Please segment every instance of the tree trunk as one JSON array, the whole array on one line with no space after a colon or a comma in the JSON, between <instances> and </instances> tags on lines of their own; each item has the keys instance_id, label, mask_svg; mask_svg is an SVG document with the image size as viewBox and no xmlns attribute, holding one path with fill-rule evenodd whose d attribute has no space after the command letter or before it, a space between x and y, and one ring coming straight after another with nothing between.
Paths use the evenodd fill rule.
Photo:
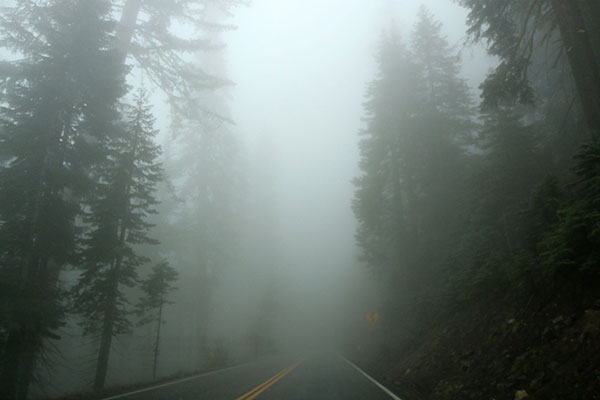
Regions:
<instances>
[{"instance_id":1,"label":"tree trunk","mask_svg":"<svg viewBox=\"0 0 600 400\"><path fill-rule=\"evenodd\" d=\"M42 326L39 320L33 319L30 313L36 311L31 309L31 304L42 301L54 301L53 292L57 279L48 269L48 256L41 249L44 236L38 235L41 239L37 240L31 239L32 245L30 251L31 255L21 268L18 297L12 315L11 327L9 329L0 372L0 399L26 399L30 383L33 377L38 353L42 350L44 337L43 331L49 327Z\"/></svg>"},{"instance_id":2,"label":"tree trunk","mask_svg":"<svg viewBox=\"0 0 600 400\"><path fill-rule=\"evenodd\" d=\"M114 322L113 317L109 318L106 318L104 322L103 329L97 362L94 384L94 390L101 390L104 386L108 369L108 363L112 341L112 334Z\"/></svg>"},{"instance_id":3,"label":"tree trunk","mask_svg":"<svg viewBox=\"0 0 600 400\"><path fill-rule=\"evenodd\" d=\"M94 385L94 389L98 390L104 387L106 377L108 369L108 363L114 331L114 324L116 316L116 312L119 282L118 277L122 262L122 255L118 254L114 262L111 273L110 296L107 300L103 324L103 329L101 335L101 341L98 355ZM127 228L123 220L120 220L116 233L119 238L119 242L121 246L125 243L127 232ZM127 195L127 199L129 199L130 186L127 186L126 191ZM129 209L129 200L127 206Z\"/></svg>"},{"instance_id":4,"label":"tree trunk","mask_svg":"<svg viewBox=\"0 0 600 400\"><path fill-rule=\"evenodd\" d=\"M157 363L159 352L160 334L162 322L162 312L163 304L162 299L161 297L161 301L158 315L157 328L155 342L153 362L153 378L155 381L156 377Z\"/></svg>"},{"instance_id":5,"label":"tree trunk","mask_svg":"<svg viewBox=\"0 0 600 400\"><path fill-rule=\"evenodd\" d=\"M100 344L97 361L94 384L93 388L96 390L102 389L104 386L108 369L108 362L111 348L113 333L115 315L116 299L118 284L116 281L118 264L121 264L118 260L114 265L111 279L113 280L112 291L106 305Z\"/></svg>"},{"instance_id":6,"label":"tree trunk","mask_svg":"<svg viewBox=\"0 0 600 400\"><path fill-rule=\"evenodd\" d=\"M34 374L34 370L36 365L37 353L41 346L41 335L39 331L34 330L29 340L25 342L26 347L23 350L21 357L19 376L18 382L16 386L16 398L24 400L28 398L28 392L30 383Z\"/></svg>"},{"instance_id":7,"label":"tree trunk","mask_svg":"<svg viewBox=\"0 0 600 400\"><path fill-rule=\"evenodd\" d=\"M577 90L588 126L594 135L600 134L600 55L598 49L599 44L594 42L594 37L600 33L600 7L591 0L551 0L552 5L574 78ZM596 15L587 15L590 11Z\"/></svg>"},{"instance_id":8,"label":"tree trunk","mask_svg":"<svg viewBox=\"0 0 600 400\"><path fill-rule=\"evenodd\" d=\"M123 12L116 31L116 46L121 52L123 64L130 50L130 44L136 29L137 18L141 8L142 0L127 0L123 8Z\"/></svg>"},{"instance_id":9,"label":"tree trunk","mask_svg":"<svg viewBox=\"0 0 600 400\"><path fill-rule=\"evenodd\" d=\"M32 330L20 324L20 327L10 331L5 346L5 350L0 385L0 398L10 400L23 400L27 398L27 393L35 361L36 346L35 339L39 336Z\"/></svg>"}]
</instances>

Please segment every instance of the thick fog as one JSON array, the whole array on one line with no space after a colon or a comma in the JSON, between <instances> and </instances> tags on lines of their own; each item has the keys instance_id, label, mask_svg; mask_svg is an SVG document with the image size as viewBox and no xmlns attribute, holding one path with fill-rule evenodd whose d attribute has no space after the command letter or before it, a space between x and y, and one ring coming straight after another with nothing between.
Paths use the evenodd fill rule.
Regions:
<instances>
[{"instance_id":1,"label":"thick fog","mask_svg":"<svg viewBox=\"0 0 600 400\"><path fill-rule=\"evenodd\" d=\"M352 181L360 175L359 133L365 126L364 104L368 86L377 74L377 52L382 33L396 28L403 40L411 34L421 4L425 4L442 24L442 30L455 54L462 57L463 69L459 74L469 82L473 95L479 95L478 86L493 63L480 45L466 45L466 10L448 0L258 0L224 11L214 8L211 19L235 27L224 32L207 30L206 37L218 44L214 49L189 57L206 71L228 81L217 89L195 93L202 106L226 119L200 129L182 127L160 85L136 65L127 79L131 86L145 85L150 92L166 178L157 191L160 203L151 235L162 243L158 249L142 248L153 259L166 258L179 275L164 311L158 374L159 378L243 362L279 352L340 351L356 342L356 337L370 332L365 313L380 310L380 279L360 263L356 237L357 223L351 206L357 188ZM61 331L61 339L52 344L57 348L53 369L44 372L35 393L55 395L85 390L91 383L97 339L80 336L79 317L71 316ZM134 327L132 332L116 336L110 357L107 386L122 385L151 380L153 326ZM80 274L74 269L60 272L66 286L72 285ZM136 288L126 290L133 304L141 292ZM140 277L149 275L149 267L140 270ZM173 28L186 34L188 27Z\"/></svg>"},{"instance_id":2,"label":"thick fog","mask_svg":"<svg viewBox=\"0 0 600 400\"><path fill-rule=\"evenodd\" d=\"M600 155L600 4L589 0L0 0L0 398L15 400L38 398L239 398L397 398L432 399L487 398L592 398L597 392L600 325L598 220Z\"/></svg>"},{"instance_id":3,"label":"thick fog","mask_svg":"<svg viewBox=\"0 0 600 400\"><path fill-rule=\"evenodd\" d=\"M367 85L376 72L375 56L382 31L395 25L404 37L411 33L421 1L341 1L254 1L250 7L237 10L232 22L239 28L224 35L227 46L225 57L229 75L236 85L231 92L231 107L235 128L247 151L249 182L259 182L257 188L266 199L253 206L261 208L267 204L266 211L275 240L270 243L278 257L272 266L275 275L266 275L254 283L259 286L272 279L276 288L274 299L278 305L276 323L287 329L281 340L310 347L320 341L344 341L344 323L365 324L365 312L377 308L377 283L359 264L355 241L356 223L351 206L355 188L351 180L359 175L358 133L363 126L363 104ZM463 58L465 67L462 75L472 83L473 93L492 64L479 46L464 46L466 10L451 2L440 0L425 2L443 24L443 33ZM231 296L225 289L224 298L239 300L238 306L225 305L224 315L235 314L244 303L244 290Z\"/></svg>"},{"instance_id":4,"label":"thick fog","mask_svg":"<svg viewBox=\"0 0 600 400\"><path fill-rule=\"evenodd\" d=\"M215 268L193 262L178 265L178 259L200 257L201 251L188 236L183 252L170 261L180 274L172 304L165 309L158 374L164 376L201 369L221 350L225 359L214 363L240 362L282 351L304 352L317 350L335 352L354 342L356 335L369 334L365 313L379 309L381 282L359 263L355 238L357 224L351 206L355 188L352 182L359 174L358 132L364 127L363 108L367 86L376 74L376 55L382 32L394 28L408 38L422 1L302 0L258 0L232 10L230 15L215 12L215 18L236 28L213 36L224 47L199 56L201 67L233 83L200 96L208 108L232 120L219 130L225 130L235 144L232 162L236 181L233 185L235 207L232 242L218 242L232 253L227 262ZM443 24L443 33L465 65L461 74L471 83L474 94L491 63L480 46L465 46L465 10L449 0L426 1L426 5ZM117 340L110 364L108 383L121 384L147 380L152 330L138 330ZM75 338L65 342L77 344L61 348L63 369L51 373L46 391L57 394L85 389L94 363L92 340L81 342ZM150 85L166 170L177 187L182 172L193 166L170 161L193 144L177 138L169 112L168 101L158 87ZM179 235L211 235L200 220ZM137 72L130 79L134 85L144 81L144 74ZM73 320L66 336L77 336L77 327ZM155 236L163 242L169 242L158 227ZM169 233L178 232L177 217Z\"/></svg>"}]
</instances>

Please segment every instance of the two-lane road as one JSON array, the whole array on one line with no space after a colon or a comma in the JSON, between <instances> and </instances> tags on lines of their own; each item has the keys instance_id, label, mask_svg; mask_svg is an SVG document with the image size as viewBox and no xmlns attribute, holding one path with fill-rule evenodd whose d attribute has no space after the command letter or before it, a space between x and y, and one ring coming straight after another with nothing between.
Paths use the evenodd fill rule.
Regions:
<instances>
[{"instance_id":1,"label":"two-lane road","mask_svg":"<svg viewBox=\"0 0 600 400\"><path fill-rule=\"evenodd\" d=\"M104 400L250 400L383 400L401 400L350 362L337 355L310 355L303 357L278 357L212 372L132 392L110 397Z\"/></svg>"}]
</instances>

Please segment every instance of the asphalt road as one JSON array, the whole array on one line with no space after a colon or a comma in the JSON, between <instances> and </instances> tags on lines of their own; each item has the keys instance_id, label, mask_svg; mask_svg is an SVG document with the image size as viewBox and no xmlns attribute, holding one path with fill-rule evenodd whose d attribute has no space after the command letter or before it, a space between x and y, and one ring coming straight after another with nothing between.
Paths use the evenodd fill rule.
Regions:
<instances>
[{"instance_id":1,"label":"asphalt road","mask_svg":"<svg viewBox=\"0 0 600 400\"><path fill-rule=\"evenodd\" d=\"M335 400L400 400L386 389L351 363L338 355L310 355L305 357L283 356L212 372L120 395L109 397L103 400L209 400Z\"/></svg>"}]
</instances>

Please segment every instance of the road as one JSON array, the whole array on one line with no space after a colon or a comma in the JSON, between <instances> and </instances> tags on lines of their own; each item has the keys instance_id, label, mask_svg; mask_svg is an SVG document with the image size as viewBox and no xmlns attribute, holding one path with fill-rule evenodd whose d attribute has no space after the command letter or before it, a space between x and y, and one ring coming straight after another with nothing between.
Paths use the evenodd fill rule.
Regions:
<instances>
[{"instance_id":1,"label":"road","mask_svg":"<svg viewBox=\"0 0 600 400\"><path fill-rule=\"evenodd\" d=\"M305 357L282 356L212 372L140 390L109 397L103 400L237 400L383 400L399 399L352 363L337 355L310 355Z\"/></svg>"}]
</instances>

